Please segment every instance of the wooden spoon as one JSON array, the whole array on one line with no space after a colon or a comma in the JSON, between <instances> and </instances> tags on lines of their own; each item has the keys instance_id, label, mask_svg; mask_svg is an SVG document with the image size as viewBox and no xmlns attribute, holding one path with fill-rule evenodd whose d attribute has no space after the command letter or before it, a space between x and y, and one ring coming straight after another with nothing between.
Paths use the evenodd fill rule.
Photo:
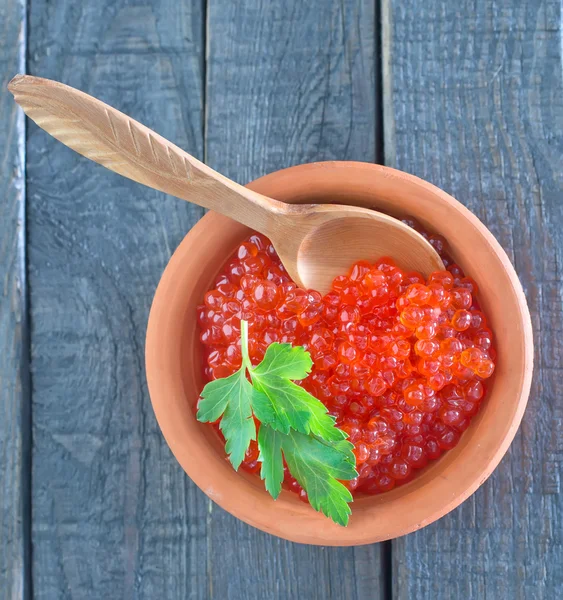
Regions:
<instances>
[{"instance_id":1,"label":"wooden spoon","mask_svg":"<svg viewBox=\"0 0 563 600\"><path fill-rule=\"evenodd\" d=\"M267 236L272 242L285 268L298 285L327 293L334 277L345 273L354 262L364 259L373 261L383 256L392 256L403 269L419 271L427 277L432 271L444 269L442 261L432 246L418 233L398 220L372 210L351 206L324 204L289 205L254 192L221 175L145 126L95 98L73 88L51 80L18 74L8 85L16 101L30 118L59 141L86 157L122 175L145 185L223 214Z\"/></svg>"}]
</instances>

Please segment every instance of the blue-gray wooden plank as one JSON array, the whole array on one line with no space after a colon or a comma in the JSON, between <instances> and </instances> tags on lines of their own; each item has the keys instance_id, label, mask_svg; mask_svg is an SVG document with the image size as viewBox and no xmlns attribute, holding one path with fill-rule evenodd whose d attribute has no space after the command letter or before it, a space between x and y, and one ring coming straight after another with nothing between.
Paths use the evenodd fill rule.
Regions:
<instances>
[{"instance_id":1,"label":"blue-gray wooden plank","mask_svg":"<svg viewBox=\"0 0 563 600\"><path fill-rule=\"evenodd\" d=\"M25 215L24 154L25 134L23 113L17 109L6 87L12 76L25 68L25 3L21 0L4 0L0 5L0 598L7 599L29 597L28 577L29 539L28 521L29 465L29 405L27 371L28 347L26 329L25 234Z\"/></svg>"},{"instance_id":2,"label":"blue-gray wooden plank","mask_svg":"<svg viewBox=\"0 0 563 600\"><path fill-rule=\"evenodd\" d=\"M121 178L72 152L30 123L28 141L29 270L32 350L33 412L33 577L37 599L147 598L203 599L209 587L206 573L208 516L206 498L194 487L173 458L158 429L146 390L143 354L145 331L151 299L162 271L175 247L202 213L200 209ZM203 153L203 11L199 0L102 0L94 2L32 0L29 10L29 72L62 81L107 101L200 157Z\"/></svg>"},{"instance_id":3,"label":"blue-gray wooden plank","mask_svg":"<svg viewBox=\"0 0 563 600\"><path fill-rule=\"evenodd\" d=\"M484 221L507 250L522 280L533 317L536 341L536 372L529 405L519 434L497 471L471 499L441 521L393 543L394 597L398 598L560 599L563 588L563 404L561 400L561 362L563 355L563 236L561 228L563 221L563 100L561 38L561 4L559 0L491 0L487 2L455 2L440 0L390 2L385 0L385 38L386 64L392 64L386 86L386 153L388 162L429 180L455 195Z\"/></svg>"},{"instance_id":4,"label":"blue-gray wooden plank","mask_svg":"<svg viewBox=\"0 0 563 600\"><path fill-rule=\"evenodd\" d=\"M373 1L342 2L330 0L271 2L233 2L229 0L208 0L208 42L206 126L206 156L208 164L237 181L246 182L269 172L295 164L329 159L374 161L377 154L376 64L377 60L376 23ZM286 599L300 597L311 599L336 599L379 598L383 597L382 554L380 545L345 549L302 546L283 541L258 531L236 520L214 505L210 505L211 516L208 537L216 559L211 565L214 597L225 599Z\"/></svg>"}]
</instances>

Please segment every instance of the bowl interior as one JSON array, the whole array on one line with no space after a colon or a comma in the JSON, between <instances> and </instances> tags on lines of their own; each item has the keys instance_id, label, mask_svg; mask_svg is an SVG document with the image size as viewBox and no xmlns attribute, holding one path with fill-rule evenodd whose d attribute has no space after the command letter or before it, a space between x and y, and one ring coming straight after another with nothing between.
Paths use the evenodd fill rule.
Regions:
<instances>
[{"instance_id":1,"label":"bowl interior","mask_svg":"<svg viewBox=\"0 0 563 600\"><path fill-rule=\"evenodd\" d=\"M386 494L357 498L352 506L353 514L347 529L336 526L304 504L293 494L285 491L275 503L264 489L259 477L241 472L235 473L225 459L224 447L212 428L195 421L195 405L203 384L199 336L196 320L196 307L237 245L251 233L249 229L215 213L209 213L188 234L169 263L155 296L147 336L147 372L151 397L157 418L169 445L184 469L207 494L237 517L264 530L295 541L339 545L366 543L392 538L424 526L451 510L472 493L490 474L506 451L518 427L527 399L532 369L532 347L530 319L520 284L506 255L485 227L465 208L439 189L410 175L375 165L358 163L316 163L275 173L249 184L257 191L286 202L343 203L378 209L397 217L412 215L430 231L441 233L448 240L453 257L480 286L479 299L495 333L497 367L493 383L488 385L488 397L457 446L420 472L413 481Z\"/></svg>"}]
</instances>

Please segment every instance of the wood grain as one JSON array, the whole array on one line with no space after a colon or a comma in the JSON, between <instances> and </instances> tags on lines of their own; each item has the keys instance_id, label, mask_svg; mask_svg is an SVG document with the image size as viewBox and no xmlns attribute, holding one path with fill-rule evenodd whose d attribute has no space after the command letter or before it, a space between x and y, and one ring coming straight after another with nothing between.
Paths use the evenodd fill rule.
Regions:
<instances>
[{"instance_id":1,"label":"wood grain","mask_svg":"<svg viewBox=\"0 0 563 600\"><path fill-rule=\"evenodd\" d=\"M274 170L300 163L326 159L374 160L376 155L375 44L375 19L373 3L366 1L341 3L333 0L239 3L223 0L210 0L208 7L208 44L206 130L206 160L211 167L242 183ZM301 546L274 538L237 521L219 508L212 506L208 539L213 556L222 556L221 560L211 564L214 597L224 599L285 599L289 598L330 599L382 598L381 545L344 549Z\"/></svg>"},{"instance_id":2,"label":"wood grain","mask_svg":"<svg viewBox=\"0 0 563 600\"><path fill-rule=\"evenodd\" d=\"M13 73L24 68L25 44L25 7L19 0L5 0L0 7L0 325L0 599L29 598L31 590L29 586L29 551L30 545L28 516L30 471L29 466L29 442L28 350L25 263L25 192L24 171L25 131L23 114L14 104L5 86Z\"/></svg>"},{"instance_id":3,"label":"wood grain","mask_svg":"<svg viewBox=\"0 0 563 600\"><path fill-rule=\"evenodd\" d=\"M244 183L271 171L296 164L324 160L360 160L372 162L376 157L377 124L375 68L376 62L375 17L373 3L366 0L343 2L331 0L272 2L234 3L227 0L211 0L208 7L209 37L207 76L206 135L206 162L228 177Z\"/></svg>"},{"instance_id":4,"label":"wood grain","mask_svg":"<svg viewBox=\"0 0 563 600\"><path fill-rule=\"evenodd\" d=\"M30 123L28 141L29 268L32 323L33 425L33 558L34 593L38 599L145 598L205 599L210 584L207 573L209 518L207 500L186 477L170 453L158 429L147 394L143 363L144 335L150 304L159 276L178 242L204 211L131 182L88 162ZM203 19L200 1L181 0L74 2L70 0L34 0L29 7L29 72L56 79L85 90L123 109L200 158L203 154Z\"/></svg>"},{"instance_id":5,"label":"wood grain","mask_svg":"<svg viewBox=\"0 0 563 600\"><path fill-rule=\"evenodd\" d=\"M447 0L384 2L387 77L385 105L392 118L386 119L386 162L422 177L447 190L473 210L488 226L509 253L523 282L534 321L537 353L535 381L522 427L509 453L495 473L475 495L447 517L421 531L393 542L393 595L397 598L511 598L549 599L560 597L563 584L563 491L561 487L563 452L563 414L558 391L561 375L563 304L561 273L563 257L562 210L563 102L561 39L561 4L553 0L497 0L474 3L452 3Z\"/></svg>"}]
</instances>

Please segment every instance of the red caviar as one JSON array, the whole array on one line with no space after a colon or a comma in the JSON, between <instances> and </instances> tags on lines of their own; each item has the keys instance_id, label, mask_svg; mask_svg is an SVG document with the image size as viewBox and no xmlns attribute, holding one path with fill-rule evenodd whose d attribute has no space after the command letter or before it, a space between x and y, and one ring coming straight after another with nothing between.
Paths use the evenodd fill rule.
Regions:
<instances>
[{"instance_id":1,"label":"red caviar","mask_svg":"<svg viewBox=\"0 0 563 600\"><path fill-rule=\"evenodd\" d=\"M314 362L311 374L299 384L324 403L354 445L359 476L346 484L353 493L373 494L387 491L411 479L415 471L455 446L478 410L486 391L483 380L491 376L495 365L491 331L475 297L477 286L445 253L446 244L443 238L422 232L442 256L448 270L434 273L426 280L418 273L404 272L389 258L382 258L374 264L359 261L348 273L335 279L331 291L323 297L316 291L299 289L290 279L268 239L256 233L240 246L198 308L198 316L204 353L204 373L207 381L228 376L241 367L240 319L249 322L249 353L254 364L261 361L270 342L284 342L305 346ZM257 443L252 442L242 466L250 472L259 472ZM306 494L286 470L284 485L306 499ZM406 223L420 230L416 223Z\"/></svg>"}]
</instances>

